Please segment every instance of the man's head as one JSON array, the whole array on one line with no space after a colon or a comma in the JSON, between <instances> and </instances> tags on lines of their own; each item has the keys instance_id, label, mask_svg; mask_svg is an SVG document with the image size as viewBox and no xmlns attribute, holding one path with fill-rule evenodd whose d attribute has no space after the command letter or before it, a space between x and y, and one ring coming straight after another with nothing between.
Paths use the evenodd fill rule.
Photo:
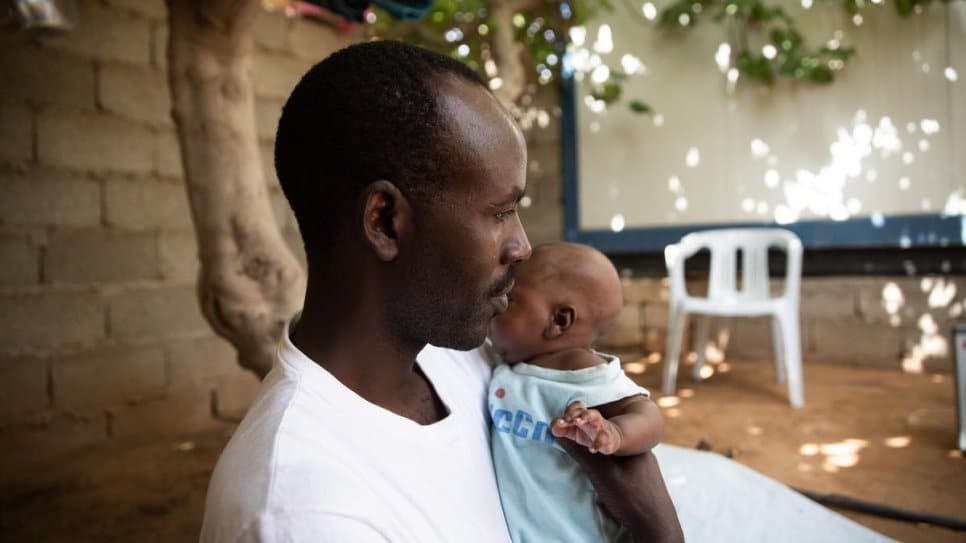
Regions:
<instances>
[{"instance_id":1,"label":"man's head","mask_svg":"<svg viewBox=\"0 0 966 543\"><path fill-rule=\"evenodd\" d=\"M492 321L490 335L496 351L508 362L513 363L530 359L537 355L573 348L589 348L593 341L610 330L615 323L622 306L622 290L619 275L611 262L603 254L589 246L571 243L552 243L535 248L531 259L517 267L515 287L511 290L509 309Z\"/></svg>"},{"instance_id":2,"label":"man's head","mask_svg":"<svg viewBox=\"0 0 966 543\"><path fill-rule=\"evenodd\" d=\"M392 40L359 44L340 50L314 66L302 77L285 104L278 126L275 147L275 165L282 188L296 216L310 262L318 258L325 259L344 222L353 210L354 198L364 186L376 180L388 180L412 197L433 197L445 183L447 176L467 152L452 139L452 130L440 109L437 90L440 81L450 77L486 89L477 74L458 61Z\"/></svg>"},{"instance_id":3,"label":"man's head","mask_svg":"<svg viewBox=\"0 0 966 543\"><path fill-rule=\"evenodd\" d=\"M483 341L490 319L504 308L512 266L528 257L531 249L514 210L525 186L526 149L521 133L476 74L453 59L397 42L368 42L339 51L312 68L297 85L284 108L276 141L276 166L281 184L298 220L308 256L312 290L313 268L347 267L363 281L365 291L377 299L385 326L406 342L470 349Z\"/></svg>"}]
</instances>

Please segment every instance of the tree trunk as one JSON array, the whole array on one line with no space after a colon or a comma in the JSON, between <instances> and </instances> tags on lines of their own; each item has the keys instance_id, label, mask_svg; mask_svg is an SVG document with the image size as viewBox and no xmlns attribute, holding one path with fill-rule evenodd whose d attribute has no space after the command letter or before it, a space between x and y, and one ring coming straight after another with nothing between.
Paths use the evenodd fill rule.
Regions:
<instances>
[{"instance_id":1,"label":"tree trunk","mask_svg":"<svg viewBox=\"0 0 966 543\"><path fill-rule=\"evenodd\" d=\"M285 325L301 307L305 285L305 275L282 237L272 213L262 169L254 117L254 93L251 74L253 41L252 28L260 8L259 0L168 0L170 33L168 56L170 89L201 263L198 291L202 312L216 333L237 347L239 363L262 378L273 365L276 347Z\"/></svg>"}]
</instances>

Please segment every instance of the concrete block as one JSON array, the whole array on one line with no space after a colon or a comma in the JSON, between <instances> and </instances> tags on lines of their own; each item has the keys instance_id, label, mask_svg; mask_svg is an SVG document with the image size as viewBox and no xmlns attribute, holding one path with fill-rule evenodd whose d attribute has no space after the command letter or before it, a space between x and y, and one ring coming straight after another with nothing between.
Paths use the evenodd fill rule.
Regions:
<instances>
[{"instance_id":1,"label":"concrete block","mask_svg":"<svg viewBox=\"0 0 966 543\"><path fill-rule=\"evenodd\" d=\"M150 22L145 18L111 9L97 2L78 2L78 23L72 31L64 34L46 36L40 39L44 46L82 56L100 60L115 61L146 65L150 62L151 30Z\"/></svg>"},{"instance_id":2,"label":"concrete block","mask_svg":"<svg viewBox=\"0 0 966 543\"><path fill-rule=\"evenodd\" d=\"M42 410L50 406L50 400L47 389L47 359L27 356L15 357L0 356L0 396L3 400L0 404L0 421L7 421L23 416L28 413Z\"/></svg>"},{"instance_id":3,"label":"concrete block","mask_svg":"<svg viewBox=\"0 0 966 543\"><path fill-rule=\"evenodd\" d=\"M127 11L144 16L150 19L162 20L167 18L167 9L163 0L108 0L108 5L117 8L122 11Z\"/></svg>"},{"instance_id":4,"label":"concrete block","mask_svg":"<svg viewBox=\"0 0 966 543\"><path fill-rule=\"evenodd\" d=\"M287 55L256 50L253 57L253 78L256 95L260 97L273 97L285 100L308 67L305 62Z\"/></svg>"},{"instance_id":5,"label":"concrete block","mask_svg":"<svg viewBox=\"0 0 966 543\"><path fill-rule=\"evenodd\" d=\"M197 243L193 232L165 232L160 235L160 252L161 274L165 280L184 283L195 281L198 277L200 266Z\"/></svg>"},{"instance_id":6,"label":"concrete block","mask_svg":"<svg viewBox=\"0 0 966 543\"><path fill-rule=\"evenodd\" d=\"M64 346L88 344L105 338L104 313L106 304L98 293L80 291L49 290L41 292L0 294L0 339L0 349L7 351L21 351L27 349L52 349Z\"/></svg>"},{"instance_id":7,"label":"concrete block","mask_svg":"<svg viewBox=\"0 0 966 543\"><path fill-rule=\"evenodd\" d=\"M45 279L53 283L80 283L124 281L161 278L157 235L150 233L130 233L98 229L94 230L64 231L54 233L51 237L44 256L44 267Z\"/></svg>"},{"instance_id":8,"label":"concrete block","mask_svg":"<svg viewBox=\"0 0 966 543\"><path fill-rule=\"evenodd\" d=\"M157 441L159 439L173 439L184 438L202 431L220 428L227 428L228 423L214 419L211 415L211 392L206 389L187 388L171 390L165 398L141 403L136 405L119 407L110 410L111 426L111 436L116 439L131 442Z\"/></svg>"},{"instance_id":9,"label":"concrete block","mask_svg":"<svg viewBox=\"0 0 966 543\"><path fill-rule=\"evenodd\" d=\"M807 358L850 365L897 368L904 337L903 331L885 326L867 324L856 319L844 320L814 319L811 325L814 331L813 350L807 354Z\"/></svg>"},{"instance_id":10,"label":"concrete block","mask_svg":"<svg viewBox=\"0 0 966 543\"><path fill-rule=\"evenodd\" d=\"M622 280L624 303L662 303L666 305L669 299L669 293L667 280L662 278L628 278Z\"/></svg>"},{"instance_id":11,"label":"concrete block","mask_svg":"<svg viewBox=\"0 0 966 543\"><path fill-rule=\"evenodd\" d=\"M853 317L857 315L855 290L848 278L810 278L802 281L800 305L803 313L810 316L836 319Z\"/></svg>"},{"instance_id":12,"label":"concrete block","mask_svg":"<svg viewBox=\"0 0 966 543\"><path fill-rule=\"evenodd\" d=\"M154 166L154 172L163 177L182 179L184 175L180 146L176 132L174 130L166 131L158 132L156 142L157 149L155 153Z\"/></svg>"},{"instance_id":13,"label":"concrete block","mask_svg":"<svg viewBox=\"0 0 966 543\"><path fill-rule=\"evenodd\" d=\"M663 328L645 326L643 329L642 352L646 353L659 353L663 355L666 350L667 336L667 330Z\"/></svg>"},{"instance_id":14,"label":"concrete block","mask_svg":"<svg viewBox=\"0 0 966 543\"><path fill-rule=\"evenodd\" d=\"M171 116L171 99L166 75L160 69L122 64L106 64L99 67L97 72L98 82L98 104L104 109L119 116L134 120L160 125L174 126Z\"/></svg>"},{"instance_id":15,"label":"concrete block","mask_svg":"<svg viewBox=\"0 0 966 543\"><path fill-rule=\"evenodd\" d=\"M872 281L867 281L855 289L857 298L857 312L861 319L870 324L880 324L894 327L907 326L916 326L923 315L930 315L940 327L946 329L957 320L955 306L966 299L966 280L959 277L947 276L945 277L923 277L917 278L895 277L876 278ZM960 321L964 316L959 312Z\"/></svg>"},{"instance_id":16,"label":"concrete block","mask_svg":"<svg viewBox=\"0 0 966 543\"><path fill-rule=\"evenodd\" d=\"M94 67L92 62L81 60L71 56L41 48L24 36L18 36L0 41L0 66L3 66L4 78L2 97L3 102L19 102L34 105L58 104L88 110L95 109L95 86Z\"/></svg>"},{"instance_id":17,"label":"concrete block","mask_svg":"<svg viewBox=\"0 0 966 543\"><path fill-rule=\"evenodd\" d=\"M146 179L137 180L123 179L110 179L105 182L105 218L108 225L137 230L154 229L191 229L192 225L187 193L184 184L180 182L158 181Z\"/></svg>"},{"instance_id":18,"label":"concrete block","mask_svg":"<svg viewBox=\"0 0 966 543\"><path fill-rule=\"evenodd\" d=\"M52 463L62 459L64 454L73 454L82 448L104 443L107 439L106 424L104 415L81 417L71 414L61 414L49 412L28 420L5 426L0 432L4 445L0 450L0 472L4 473L4 483L11 484L18 482L35 485L39 470L49 470Z\"/></svg>"},{"instance_id":19,"label":"concrete block","mask_svg":"<svg viewBox=\"0 0 966 543\"><path fill-rule=\"evenodd\" d=\"M309 64L303 67L302 72L307 71L310 66L320 61L334 52L364 39L361 29L357 31L344 34L339 33L329 26L319 25L310 21L294 19L289 34L289 45L292 52L299 57L308 60Z\"/></svg>"},{"instance_id":20,"label":"concrete block","mask_svg":"<svg viewBox=\"0 0 966 543\"><path fill-rule=\"evenodd\" d=\"M284 100L273 98L257 98L255 111L256 115L256 123L258 138L263 141L274 141L282 108L284 104Z\"/></svg>"},{"instance_id":21,"label":"concrete block","mask_svg":"<svg viewBox=\"0 0 966 543\"><path fill-rule=\"evenodd\" d=\"M215 383L229 379L248 372L239 366L236 352L233 346L222 338L212 336L169 341L164 344L169 367L170 383L173 388L180 388L190 386L205 388L211 386Z\"/></svg>"},{"instance_id":22,"label":"concrete block","mask_svg":"<svg viewBox=\"0 0 966 543\"><path fill-rule=\"evenodd\" d=\"M218 417L230 420L241 420L244 416L258 392L261 383L254 374L247 372L232 377L218 383L213 389L214 396L213 401L215 410Z\"/></svg>"},{"instance_id":23,"label":"concrete block","mask_svg":"<svg viewBox=\"0 0 966 543\"><path fill-rule=\"evenodd\" d=\"M60 173L34 172L29 176L23 176L12 174L0 174L0 224L9 225L84 227L99 225L101 218L101 191L99 183L85 178L71 176Z\"/></svg>"},{"instance_id":24,"label":"concrete block","mask_svg":"<svg viewBox=\"0 0 966 543\"><path fill-rule=\"evenodd\" d=\"M661 328L667 328L669 319L669 307L667 303L656 302L646 303L640 304L643 308L643 322L645 326Z\"/></svg>"},{"instance_id":25,"label":"concrete block","mask_svg":"<svg viewBox=\"0 0 966 543\"><path fill-rule=\"evenodd\" d=\"M686 276L685 283L685 290L690 296L701 297L706 297L708 293L709 284L707 279L688 279Z\"/></svg>"},{"instance_id":26,"label":"concrete block","mask_svg":"<svg viewBox=\"0 0 966 543\"><path fill-rule=\"evenodd\" d=\"M154 23L151 28L151 65L160 68L165 68L167 65L167 51L169 32L167 23Z\"/></svg>"},{"instance_id":27,"label":"concrete block","mask_svg":"<svg viewBox=\"0 0 966 543\"><path fill-rule=\"evenodd\" d=\"M774 353L772 343L770 317L732 317L722 323L728 330L727 358L732 359L774 360Z\"/></svg>"},{"instance_id":28,"label":"concrete block","mask_svg":"<svg viewBox=\"0 0 966 543\"><path fill-rule=\"evenodd\" d=\"M643 340L643 323L641 309L638 305L632 304L623 307L613 330L597 342L607 348L620 348L639 347Z\"/></svg>"},{"instance_id":29,"label":"concrete block","mask_svg":"<svg viewBox=\"0 0 966 543\"><path fill-rule=\"evenodd\" d=\"M282 11L275 11L261 10L255 20L253 31L255 42L259 46L267 50L284 51L288 49L288 34L289 20Z\"/></svg>"},{"instance_id":30,"label":"concrete block","mask_svg":"<svg viewBox=\"0 0 966 543\"><path fill-rule=\"evenodd\" d=\"M33 159L34 138L33 123L33 112L25 106L10 104L1 104L0 109L0 160L15 163L26 163Z\"/></svg>"},{"instance_id":31,"label":"concrete block","mask_svg":"<svg viewBox=\"0 0 966 543\"><path fill-rule=\"evenodd\" d=\"M196 296L194 285L168 285L151 288L139 288L126 291L112 297L109 303L109 325L112 336L120 339L161 338L199 334L209 334L210 330L203 318Z\"/></svg>"},{"instance_id":32,"label":"concrete block","mask_svg":"<svg viewBox=\"0 0 966 543\"><path fill-rule=\"evenodd\" d=\"M18 236L0 235L0 286L36 284L39 280L39 264L40 260L38 251L28 238Z\"/></svg>"},{"instance_id":33,"label":"concrete block","mask_svg":"<svg viewBox=\"0 0 966 543\"><path fill-rule=\"evenodd\" d=\"M39 114L37 123L38 157L41 163L85 170L102 171L116 171L128 173L149 173L154 163L155 136L145 127L113 117L54 110L45 110Z\"/></svg>"},{"instance_id":34,"label":"concrete block","mask_svg":"<svg viewBox=\"0 0 966 543\"><path fill-rule=\"evenodd\" d=\"M124 403L133 403L164 396L167 379L164 355L160 346L140 346L130 347L118 346L100 348L75 355L54 357L52 364L52 379L53 401L58 408L78 412L92 411Z\"/></svg>"}]
</instances>

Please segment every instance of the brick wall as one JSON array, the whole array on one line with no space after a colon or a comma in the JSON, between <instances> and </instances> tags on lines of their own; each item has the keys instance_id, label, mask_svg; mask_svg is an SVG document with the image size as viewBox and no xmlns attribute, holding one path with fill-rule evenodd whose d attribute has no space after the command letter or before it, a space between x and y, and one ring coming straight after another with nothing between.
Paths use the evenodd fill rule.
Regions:
<instances>
[{"instance_id":1,"label":"brick wall","mask_svg":"<svg viewBox=\"0 0 966 543\"><path fill-rule=\"evenodd\" d=\"M892 368L909 372L932 371L948 372L952 370L950 331L953 324L966 322L966 279L959 277L834 277L830 278L803 278L801 292L801 326L803 357L806 362L826 362L857 366ZM602 341L602 347L630 353L663 354L666 344L668 309L667 279L627 277L624 281L625 306L616 329ZM768 318L717 318L711 330L712 351L723 352L728 359L773 359ZM688 290L696 295L706 291L706 281L688 281ZM773 282L773 292L782 289L782 281ZM682 352L691 352L688 334ZM721 362L718 356L708 356L711 363Z\"/></svg>"},{"instance_id":2,"label":"brick wall","mask_svg":"<svg viewBox=\"0 0 966 543\"><path fill-rule=\"evenodd\" d=\"M214 336L200 314L194 288L199 263L170 106L165 67L167 33L164 0L79 0L79 26L67 35L34 37L11 29L0 30L0 62L4 76L0 85L0 438L4 443L0 464L7 474L26 461L42 461L75 448L114 439L175 439L196 431L228 425L212 416L213 408L229 417L241 414L257 387L256 378L238 368L231 346ZM254 68L258 131L276 217L292 247L301 255L299 236L272 169L272 140L282 102L306 68L329 52L350 42L311 22L288 20L277 14L262 13L257 22Z\"/></svg>"}]
</instances>

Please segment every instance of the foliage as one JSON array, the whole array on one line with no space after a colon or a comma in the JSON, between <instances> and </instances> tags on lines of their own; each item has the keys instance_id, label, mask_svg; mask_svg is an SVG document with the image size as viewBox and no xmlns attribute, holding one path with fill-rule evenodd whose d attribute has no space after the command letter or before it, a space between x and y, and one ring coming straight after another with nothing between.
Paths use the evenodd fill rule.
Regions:
<instances>
[{"instance_id":1,"label":"foliage","mask_svg":"<svg viewBox=\"0 0 966 543\"><path fill-rule=\"evenodd\" d=\"M817 48L808 44L798 29L796 21L783 7L760 0L678 0L661 11L659 22L665 28L694 28L702 18L710 15L714 22L732 24L739 35L738 44L732 44L732 64L741 77L772 86L778 77L787 77L795 80L826 84L834 80L835 72L844 68L846 63L855 53L855 48L842 46L836 40ZM828 4L837 4L858 23L862 21L860 11L866 8L881 6L884 0L851 0L824 0ZM895 9L900 16L905 17L918 13L935 0L894 0ZM764 36L764 43L758 42L759 47L749 47L749 34ZM803 0L803 6L811 6L811 0Z\"/></svg>"},{"instance_id":2,"label":"foliage","mask_svg":"<svg viewBox=\"0 0 966 543\"><path fill-rule=\"evenodd\" d=\"M566 63L567 56L583 48L571 40L571 29L579 30L598 13L616 9L610 0L473 0L437 0L429 16L419 23L392 22L385 12L375 12L368 28L370 35L404 39L452 56L465 62L495 85L501 69L493 55L495 30L502 24L512 24L514 41L522 45L522 62L528 69L527 83L531 94L535 84L546 85L574 72L585 76L600 65L607 66L604 76L590 79L590 97L609 106L623 99L623 85L629 74L619 66L610 65L598 54L584 54L594 62ZM738 78L771 86L780 78L822 84L834 82L836 72L843 69L856 50L834 40L817 47L809 43L798 28L795 18L782 5L764 0L677 0L661 9L656 18L658 26L673 31L695 29L704 18L729 27L735 36L728 51L729 80L735 82ZM817 0L833 8L837 6L853 17L860 17L861 10L880 7L886 0ZM918 13L935 1L948 2L953 0L890 0L903 18ZM512 19L503 22L492 17L498 2L508 2L513 9ZM634 113L651 114L651 107L638 99L629 99L626 104ZM636 12L630 16L641 17L637 6L630 0L625 8ZM804 6L810 7L813 0L802 0Z\"/></svg>"}]
</instances>

